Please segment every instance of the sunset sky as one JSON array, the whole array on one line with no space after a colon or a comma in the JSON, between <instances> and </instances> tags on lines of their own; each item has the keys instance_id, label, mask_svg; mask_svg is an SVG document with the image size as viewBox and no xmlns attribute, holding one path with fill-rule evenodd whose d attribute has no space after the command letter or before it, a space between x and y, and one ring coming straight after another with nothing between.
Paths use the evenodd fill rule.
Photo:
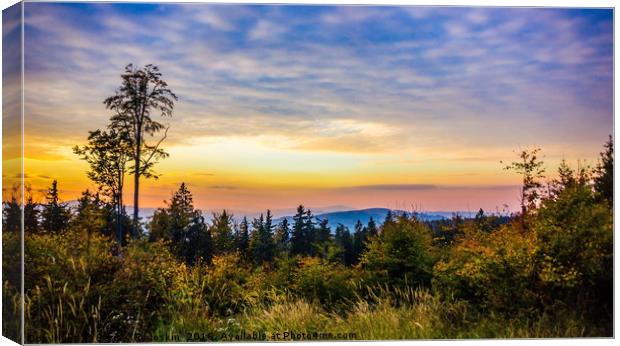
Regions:
<instances>
[{"instance_id":1,"label":"sunset sky","mask_svg":"<svg viewBox=\"0 0 620 346\"><path fill-rule=\"evenodd\" d=\"M553 173L562 157L576 166L579 159L595 166L599 151L613 129L612 66L612 10L476 8L297 6L262 6L175 4L25 3L25 164L28 182L38 191L58 179L63 199L75 199L83 189L95 187L86 177L87 165L72 154L71 147L85 142L89 131L104 127L110 115L101 102L120 85L120 74L126 64L157 64L179 99L172 118L161 120L171 126L164 146L171 156L155 167L162 177L141 184L142 207L158 207L183 181L189 184L198 208L209 210L227 208L240 215L270 208L283 214L302 203L316 210L380 207L434 211L464 210L517 208L519 176L503 171L499 160L512 161L516 150L541 146L548 172ZM131 193L124 198L131 205Z\"/></svg>"}]
</instances>

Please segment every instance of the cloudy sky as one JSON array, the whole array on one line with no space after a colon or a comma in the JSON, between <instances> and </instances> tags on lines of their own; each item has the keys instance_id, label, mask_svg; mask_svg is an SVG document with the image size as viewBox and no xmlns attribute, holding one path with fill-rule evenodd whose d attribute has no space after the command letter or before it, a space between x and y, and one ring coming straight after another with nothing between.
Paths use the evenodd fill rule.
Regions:
<instances>
[{"instance_id":1,"label":"cloudy sky","mask_svg":"<svg viewBox=\"0 0 620 346\"><path fill-rule=\"evenodd\" d=\"M239 213L251 213L268 208L285 211L303 203L315 209L384 207L431 210L464 210L517 208L519 177L503 170L499 160L512 160L515 150L541 146L550 173L564 157L575 165L579 159L594 164L606 138L612 131L612 11L564 9L301 6L254 6L186 4L133 4L25 3L25 49L26 171L33 188L41 189L57 178L65 199L74 199L82 189L93 186L85 176L86 165L70 152L73 145L85 143L88 131L104 127L110 115L101 102L116 90L125 64L157 64L179 99L172 119L165 149L172 155L157 166L162 178L141 184L145 207L161 206L182 181L188 182L198 207L208 210L227 208Z\"/></svg>"}]
</instances>

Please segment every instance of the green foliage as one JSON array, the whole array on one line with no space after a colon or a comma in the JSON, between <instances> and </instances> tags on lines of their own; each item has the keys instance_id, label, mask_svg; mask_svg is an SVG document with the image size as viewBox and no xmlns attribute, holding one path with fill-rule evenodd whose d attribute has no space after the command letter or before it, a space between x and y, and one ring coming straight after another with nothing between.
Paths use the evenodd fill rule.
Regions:
<instances>
[{"instance_id":1,"label":"green foliage","mask_svg":"<svg viewBox=\"0 0 620 346\"><path fill-rule=\"evenodd\" d=\"M286 219L274 226L270 210L253 221L251 235L246 218L237 227L229 213L214 214L212 225L207 225L185 184L181 185L165 208L157 210L150 225L150 237L121 243L113 240L114 209L87 190L79 200L74 218L58 232L30 232L39 228L36 205L27 194L25 210L25 294L26 342L116 342L171 341L174 335L187 342L191 333L211 333L217 341L246 330L263 331L268 339L277 331L321 333L328 337L344 333L349 339L378 339L613 336L613 213L610 204L592 178L601 177L602 171L581 167L575 172L563 161L547 195L536 194L535 200L528 200L527 229L522 226L523 217L488 215L481 209L472 220L456 215L440 222L422 222L409 214L389 215L383 225L357 223L354 236L342 225L337 226L333 237L327 220L315 222L311 212L300 205L290 230ZM5 329L18 326L20 258L19 198L4 202L3 239L3 296ZM521 172L535 180L539 166L535 154L525 153ZM48 197L49 210L62 206L54 183ZM54 213L46 213L44 219L53 220Z\"/></svg>"},{"instance_id":2,"label":"green foliage","mask_svg":"<svg viewBox=\"0 0 620 346\"><path fill-rule=\"evenodd\" d=\"M535 265L533 261L536 251L536 246L532 232L524 234L518 229L505 226L491 233L474 230L463 235L451 249L447 257L436 264L434 269L433 288L447 299L463 299L487 309L493 309L499 311L526 309L533 307L536 302L535 297L531 291L534 287Z\"/></svg>"},{"instance_id":3,"label":"green foliage","mask_svg":"<svg viewBox=\"0 0 620 346\"><path fill-rule=\"evenodd\" d=\"M233 215L229 214L225 209L220 213L213 213L213 220L210 231L213 242L216 255L233 252L235 249L235 238L233 232Z\"/></svg>"},{"instance_id":4,"label":"green foliage","mask_svg":"<svg viewBox=\"0 0 620 346\"><path fill-rule=\"evenodd\" d=\"M249 250L255 263L259 264L270 261L275 257L275 244L273 238L273 230L271 213L268 209L266 218L261 214L259 218L255 219L252 224L252 232L250 236Z\"/></svg>"},{"instance_id":5,"label":"green foliage","mask_svg":"<svg viewBox=\"0 0 620 346\"><path fill-rule=\"evenodd\" d=\"M547 302L560 299L567 304L578 305L585 309L594 304L598 307L598 311L606 311L611 316L612 303L611 299L613 263L613 216L609 204L604 200L598 203L596 195L590 187L583 185L577 185L565 189L554 198L543 201L538 213L535 228L539 249L537 255L539 278L548 293L545 297Z\"/></svg>"},{"instance_id":6,"label":"green foliage","mask_svg":"<svg viewBox=\"0 0 620 346\"><path fill-rule=\"evenodd\" d=\"M540 190L542 186L540 179L544 178L545 169L543 167L544 163L539 160L538 156L541 149L537 148L532 150L524 150L519 153L519 159L504 167L505 170L513 170L522 177L521 200L521 226L524 231L527 227L527 223L526 221L528 212L535 210L540 194Z\"/></svg>"},{"instance_id":7,"label":"green foliage","mask_svg":"<svg viewBox=\"0 0 620 346\"><path fill-rule=\"evenodd\" d=\"M354 297L356 288L355 284L357 276L355 271L346 268L339 264L329 263L314 257L305 257L298 260L297 267L289 278L291 291L299 296L314 302L318 302L326 309L336 309L341 308L341 305L351 301Z\"/></svg>"},{"instance_id":8,"label":"green foliage","mask_svg":"<svg viewBox=\"0 0 620 346\"><path fill-rule=\"evenodd\" d=\"M368 249L362 254L361 267L379 277L394 282L395 284L408 283L414 286L422 285L428 286L432 277L432 270L436 256L430 229L423 223L414 218L409 218L405 215L397 217L394 221L385 224L379 237L373 238L368 244Z\"/></svg>"}]
</instances>

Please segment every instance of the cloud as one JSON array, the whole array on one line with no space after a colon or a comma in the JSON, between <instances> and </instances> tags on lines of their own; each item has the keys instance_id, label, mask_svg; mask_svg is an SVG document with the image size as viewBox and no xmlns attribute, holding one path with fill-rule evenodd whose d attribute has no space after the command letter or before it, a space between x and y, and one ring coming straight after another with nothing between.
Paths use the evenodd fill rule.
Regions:
<instances>
[{"instance_id":1,"label":"cloud","mask_svg":"<svg viewBox=\"0 0 620 346\"><path fill-rule=\"evenodd\" d=\"M252 30L248 33L248 37L252 40L261 40L277 38L277 36L281 35L286 32L286 29L282 26L272 22L265 20L259 20Z\"/></svg>"},{"instance_id":2,"label":"cloud","mask_svg":"<svg viewBox=\"0 0 620 346\"><path fill-rule=\"evenodd\" d=\"M376 185L372 185L356 186L347 189L357 190L376 191L420 191L433 190L439 188L435 185L423 184L380 184Z\"/></svg>"},{"instance_id":3,"label":"cloud","mask_svg":"<svg viewBox=\"0 0 620 346\"><path fill-rule=\"evenodd\" d=\"M92 4L82 7L65 4L32 3L27 6L28 49L31 54L26 76L30 139L50 142L48 146L64 146L85 140L87 131L105 125L109 115L100 103L117 88L121 69L127 62L158 64L180 99L172 120L167 146L191 143L194 138L236 136L287 135L293 149L343 152L390 153L396 148L413 148L420 152L435 152L439 141L443 151L490 147L507 149L535 140L547 145L553 143L597 145L611 127L612 37L610 19L557 9L505 9L349 6L307 7L180 4L140 7L139 16L129 4ZM363 130L350 124L369 124Z\"/></svg>"}]
</instances>

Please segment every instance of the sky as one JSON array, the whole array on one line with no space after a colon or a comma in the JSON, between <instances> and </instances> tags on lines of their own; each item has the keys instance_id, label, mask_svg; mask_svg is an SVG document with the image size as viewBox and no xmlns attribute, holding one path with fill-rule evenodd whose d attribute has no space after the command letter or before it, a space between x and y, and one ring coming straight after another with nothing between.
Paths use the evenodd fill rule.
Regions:
<instances>
[{"instance_id":1,"label":"sky","mask_svg":"<svg viewBox=\"0 0 620 346\"><path fill-rule=\"evenodd\" d=\"M27 182L38 192L57 178L63 199L75 199L85 188L95 188L85 175L88 166L71 152L72 146L85 143L89 130L106 127L110 114L101 102L116 91L125 64L156 64L178 98L173 117L160 120L171 127L163 147L171 155L156 166L161 179L141 182L141 207L161 207L182 181L188 184L197 207L208 211L227 209L239 215L272 209L285 215L301 203L315 210L355 209L381 207L426 211L517 210L519 197L519 176L503 170L499 160L511 161L521 149L541 147L550 178L563 157L576 167L578 160L595 166L601 147L613 129L612 69L613 23L612 10L597 9L368 6L310 6L84 3L31 3L25 3L25 166ZM127 184L126 199L131 206L131 182Z\"/></svg>"}]
</instances>

